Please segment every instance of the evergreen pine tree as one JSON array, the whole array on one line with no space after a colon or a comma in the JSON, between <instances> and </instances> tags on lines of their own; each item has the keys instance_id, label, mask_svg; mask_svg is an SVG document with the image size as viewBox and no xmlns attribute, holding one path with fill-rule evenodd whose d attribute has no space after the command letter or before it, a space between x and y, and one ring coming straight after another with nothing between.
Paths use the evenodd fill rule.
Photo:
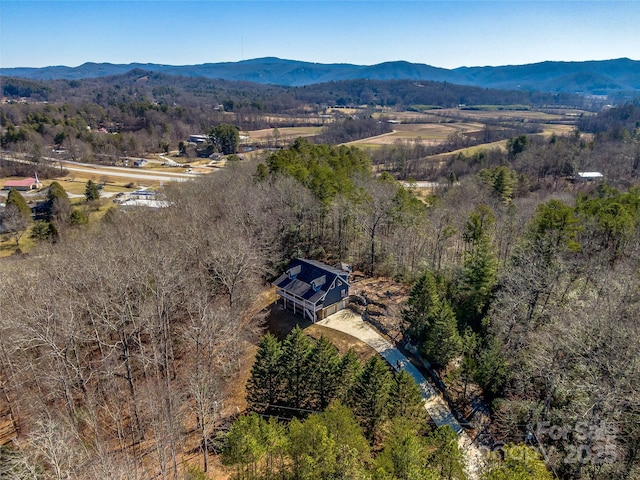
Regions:
<instances>
[{"instance_id":1,"label":"evergreen pine tree","mask_svg":"<svg viewBox=\"0 0 640 480\"><path fill-rule=\"evenodd\" d=\"M406 370L402 369L395 374L391 394L391 399L389 416L392 418L401 417L408 419L417 424L426 419L426 411L424 407L424 401L421 390L411 375Z\"/></svg>"},{"instance_id":2,"label":"evergreen pine tree","mask_svg":"<svg viewBox=\"0 0 640 480\"><path fill-rule=\"evenodd\" d=\"M490 463L489 467L482 476L482 480L553 480L553 476L546 467L544 462L539 453L530 447L523 445L505 445L503 449L504 455L504 459L494 459Z\"/></svg>"},{"instance_id":3,"label":"evergreen pine tree","mask_svg":"<svg viewBox=\"0 0 640 480\"><path fill-rule=\"evenodd\" d=\"M100 191L97 184L90 179L86 182L85 193L85 198L87 202L91 202L100 198Z\"/></svg>"},{"instance_id":4,"label":"evergreen pine tree","mask_svg":"<svg viewBox=\"0 0 640 480\"><path fill-rule=\"evenodd\" d=\"M437 480L444 477L439 477L436 472L428 468L426 460L428 456L428 452L425 440L419 433L417 426L407 418L400 416L392 420L388 435L385 440L382 452L376 458L376 470L375 479L412 480Z\"/></svg>"},{"instance_id":5,"label":"evergreen pine tree","mask_svg":"<svg viewBox=\"0 0 640 480\"><path fill-rule=\"evenodd\" d=\"M311 351L309 362L312 367L313 374L311 378L311 406L316 409L324 410L335 396L337 391L340 371L340 358L336 347L329 341L325 337L321 337Z\"/></svg>"},{"instance_id":6,"label":"evergreen pine tree","mask_svg":"<svg viewBox=\"0 0 640 480\"><path fill-rule=\"evenodd\" d=\"M247 400L251 409L259 412L263 412L270 406L275 405L279 402L283 395L282 351L282 347L279 340L271 334L267 333L260 342L249 380L247 386Z\"/></svg>"},{"instance_id":7,"label":"evergreen pine tree","mask_svg":"<svg viewBox=\"0 0 640 480\"><path fill-rule=\"evenodd\" d=\"M283 344L283 351L281 359L281 366L285 383L285 387L284 394L287 406L298 408L306 407L309 399L310 369L309 359L312 348L311 342L300 327L296 326L286 338Z\"/></svg>"},{"instance_id":8,"label":"evergreen pine tree","mask_svg":"<svg viewBox=\"0 0 640 480\"><path fill-rule=\"evenodd\" d=\"M429 451L427 459L427 463L430 468L437 471L438 475L436 478L440 478L454 480L466 480L465 463L463 452L459 448L457 434L452 430L450 426L446 425L436 429L427 438L427 447Z\"/></svg>"},{"instance_id":9,"label":"evergreen pine tree","mask_svg":"<svg viewBox=\"0 0 640 480\"><path fill-rule=\"evenodd\" d=\"M437 366L444 367L461 352L462 346L462 341L457 328L457 322L455 314L448 300L439 300L439 304L434 309L432 315L431 322L424 340L421 345L420 350L426 359Z\"/></svg>"},{"instance_id":10,"label":"evergreen pine tree","mask_svg":"<svg viewBox=\"0 0 640 480\"><path fill-rule=\"evenodd\" d=\"M222 453L222 461L224 465L233 466L236 473L236 478L253 478L257 470L257 466L267 453L267 446L262 434L264 430L265 421L255 413L250 415L239 417L232 425L226 437L225 447Z\"/></svg>"},{"instance_id":11,"label":"evergreen pine tree","mask_svg":"<svg viewBox=\"0 0 640 480\"><path fill-rule=\"evenodd\" d=\"M489 301L497 280L498 263L496 254L490 240L487 236L483 235L478 241L474 250L467 255L464 265L463 291L468 295L468 305L476 315L483 312Z\"/></svg>"},{"instance_id":12,"label":"evergreen pine tree","mask_svg":"<svg viewBox=\"0 0 640 480\"><path fill-rule=\"evenodd\" d=\"M403 312L403 318L410 323L409 333L410 337L418 341L420 351L429 361L439 366L446 366L448 362L458 354L461 348L461 340L457 328L457 321L456 316L448 300L444 299L440 292L444 289L432 272L426 271L414 285L407 302L408 306Z\"/></svg>"},{"instance_id":13,"label":"evergreen pine tree","mask_svg":"<svg viewBox=\"0 0 640 480\"><path fill-rule=\"evenodd\" d=\"M364 435L362 428L356 419L352 411L338 401L333 401L323 413L319 414L322 424L326 426L330 438L336 443L336 454L335 469L331 478L349 480L361 478L366 478L366 467L370 460L371 453L369 445Z\"/></svg>"},{"instance_id":14,"label":"evergreen pine tree","mask_svg":"<svg viewBox=\"0 0 640 480\"><path fill-rule=\"evenodd\" d=\"M380 357L376 355L370 359L365 366L356 384L354 391L354 409L365 429L365 434L370 441L374 440L382 424L387 417L389 406L389 400L393 381L391 375L389 367Z\"/></svg>"},{"instance_id":15,"label":"evergreen pine tree","mask_svg":"<svg viewBox=\"0 0 640 480\"><path fill-rule=\"evenodd\" d=\"M403 319L410 324L407 334L418 342L425 338L426 334L431 322L431 317L433 309L438 305L439 301L438 287L436 279L432 272L427 271L416 281L412 288L407 302L407 306L402 313Z\"/></svg>"},{"instance_id":16,"label":"evergreen pine tree","mask_svg":"<svg viewBox=\"0 0 640 480\"><path fill-rule=\"evenodd\" d=\"M498 338L490 335L485 338L482 345L477 354L474 376L475 380L482 387L486 399L489 400L495 398L501 394L509 377L509 370L507 362L502 350L502 346Z\"/></svg>"},{"instance_id":17,"label":"evergreen pine tree","mask_svg":"<svg viewBox=\"0 0 640 480\"><path fill-rule=\"evenodd\" d=\"M43 220L39 220L35 222L31 231L31 237L37 240L48 241L54 243L58 240L59 233L56 227L53 223Z\"/></svg>"},{"instance_id":18,"label":"evergreen pine tree","mask_svg":"<svg viewBox=\"0 0 640 480\"><path fill-rule=\"evenodd\" d=\"M479 205L469 216L463 237L467 245L462 275L455 298L456 311L463 324L471 326L476 332L480 327L479 321L484 317L489 305L497 281L498 259L488 231L496 220L490 208L485 205Z\"/></svg>"},{"instance_id":19,"label":"evergreen pine tree","mask_svg":"<svg viewBox=\"0 0 640 480\"><path fill-rule=\"evenodd\" d=\"M69 220L70 225L75 226L80 226L89 224L89 219L86 213L80 209L76 208L72 210Z\"/></svg>"},{"instance_id":20,"label":"evergreen pine tree","mask_svg":"<svg viewBox=\"0 0 640 480\"><path fill-rule=\"evenodd\" d=\"M339 365L339 372L338 376L336 397L342 401L345 405L353 406L352 402L353 398L353 392L358 378L362 371L362 366L357 356L353 350L349 349L347 353L342 358Z\"/></svg>"},{"instance_id":21,"label":"evergreen pine tree","mask_svg":"<svg viewBox=\"0 0 640 480\"><path fill-rule=\"evenodd\" d=\"M48 190L46 206L48 216L50 220L55 222L59 225L62 225L68 221L71 213L71 205L70 200L65 190L58 182L54 181L50 185Z\"/></svg>"},{"instance_id":22,"label":"evergreen pine tree","mask_svg":"<svg viewBox=\"0 0 640 480\"><path fill-rule=\"evenodd\" d=\"M283 476L286 468L286 458L288 447L288 438L286 425L280 422L274 417L270 417L269 420L261 424L261 433L266 449L266 460L264 464L265 475L264 478L277 478L276 476L280 471Z\"/></svg>"},{"instance_id":23,"label":"evergreen pine tree","mask_svg":"<svg viewBox=\"0 0 640 480\"><path fill-rule=\"evenodd\" d=\"M289 423L289 449L293 479L315 479L332 478L336 467L337 453L337 446L335 441L329 434L328 428L322 422L319 414L312 414L303 422L295 418Z\"/></svg>"},{"instance_id":24,"label":"evergreen pine tree","mask_svg":"<svg viewBox=\"0 0 640 480\"><path fill-rule=\"evenodd\" d=\"M5 204L6 207L14 206L20 213L24 218L30 220L31 218L31 210L30 208L20 193L20 192L14 189L10 189Z\"/></svg>"},{"instance_id":25,"label":"evergreen pine tree","mask_svg":"<svg viewBox=\"0 0 640 480\"><path fill-rule=\"evenodd\" d=\"M15 241L16 246L18 246L20 239L28 228L32 220L31 211L24 199L18 191L11 189L6 200L5 208L0 219L4 230L11 233L11 235Z\"/></svg>"},{"instance_id":26,"label":"evergreen pine tree","mask_svg":"<svg viewBox=\"0 0 640 480\"><path fill-rule=\"evenodd\" d=\"M334 479L355 480L368 478L366 467L370 457L370 448L361 428L350 409L335 401L329 406L325 412L310 415L304 422L294 419L289 426L290 463L293 471L293 478L304 479Z\"/></svg>"}]
</instances>

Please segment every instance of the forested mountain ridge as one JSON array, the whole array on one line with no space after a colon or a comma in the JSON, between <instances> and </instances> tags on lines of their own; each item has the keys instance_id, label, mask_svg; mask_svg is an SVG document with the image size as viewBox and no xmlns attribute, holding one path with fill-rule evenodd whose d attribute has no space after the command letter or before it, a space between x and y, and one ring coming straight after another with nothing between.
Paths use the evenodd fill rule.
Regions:
<instances>
[{"instance_id":1,"label":"forested mountain ridge","mask_svg":"<svg viewBox=\"0 0 640 480\"><path fill-rule=\"evenodd\" d=\"M122 74L134 69L141 69L151 72L161 72L169 75L210 78L288 86L298 86L352 79L387 80L398 79L436 81L490 88L566 93L576 93L586 95L616 95L635 96L640 90L640 62L626 58L598 61L572 62L545 62L523 65L468 67L448 69L403 61L392 61L370 66L346 64L326 64L289 60L269 57L235 62L209 63L194 65L175 66L147 63L118 64L88 62L77 67L55 66L39 68L0 68L0 75L42 80L55 79L77 80Z\"/></svg>"},{"instance_id":2,"label":"forested mountain ridge","mask_svg":"<svg viewBox=\"0 0 640 480\"><path fill-rule=\"evenodd\" d=\"M309 105L315 105L320 109L327 106L378 105L402 109L414 105L428 105L445 108L456 107L460 104L479 105L567 106L589 110L600 109L604 104L604 100L568 93L552 93L484 88L447 82L422 80L418 82L407 79L351 79L301 86L266 85L255 81L233 81L201 77L178 76L136 68L116 75L72 80L65 79L39 80L10 77L0 77L3 96L9 99L27 98L34 101L67 102L71 100L95 103L102 106L117 104L127 100L123 95L170 105L175 104L185 107L206 104L215 107L222 105L226 111L242 109L248 111L277 113L295 110L305 111Z\"/></svg>"}]
</instances>

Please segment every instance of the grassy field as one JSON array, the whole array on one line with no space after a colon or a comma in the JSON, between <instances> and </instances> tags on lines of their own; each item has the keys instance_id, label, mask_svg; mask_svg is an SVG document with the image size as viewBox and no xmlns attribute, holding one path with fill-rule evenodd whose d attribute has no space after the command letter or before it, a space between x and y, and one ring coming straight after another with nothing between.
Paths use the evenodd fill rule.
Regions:
<instances>
[{"instance_id":1,"label":"grassy field","mask_svg":"<svg viewBox=\"0 0 640 480\"><path fill-rule=\"evenodd\" d=\"M552 111L524 110L471 110L449 109L435 111L434 116L451 118L452 117L469 119L470 120L476 119L482 121L488 119L501 119L514 121L518 120L542 122L575 122L578 117L585 113L577 110L560 110Z\"/></svg>"},{"instance_id":2,"label":"grassy field","mask_svg":"<svg viewBox=\"0 0 640 480\"><path fill-rule=\"evenodd\" d=\"M383 145L391 145L399 141L412 141L419 140L428 145L432 145L444 142L449 134L457 132L466 133L482 131L484 127L484 122L490 119L501 119L505 121L528 121L540 123L544 136L569 134L575 127L568 123L544 123L548 122L573 122L581 112L575 111L561 111L554 113L526 110L494 110L487 108L487 110L471 110L449 109L434 110L429 113L409 112L395 113L389 117L401 122L411 122L394 124L392 133L351 142L350 145L356 145L365 149L374 150L379 148ZM472 154L478 150L498 147L504 148L507 141L499 141L459 150L467 154Z\"/></svg>"},{"instance_id":3,"label":"grassy field","mask_svg":"<svg viewBox=\"0 0 640 480\"><path fill-rule=\"evenodd\" d=\"M82 172L70 172L68 176L55 180L64 188L67 193L75 195L84 195L87 181L90 179L96 183L105 185L101 191L105 193L115 193L131 191L135 190L142 181L134 178L120 177L111 177L107 175L93 175ZM149 187L158 186L160 182L156 181L143 181L144 185ZM46 181L42 183L47 187L52 181Z\"/></svg>"},{"instance_id":4,"label":"grassy field","mask_svg":"<svg viewBox=\"0 0 640 480\"><path fill-rule=\"evenodd\" d=\"M391 145L399 141L410 141L421 140L424 144L433 145L443 142L450 134L458 132L471 132L480 130L484 127L481 123L469 122L458 122L456 123L420 123L394 124L392 133L350 142L349 145L355 145L364 148L376 148L382 145Z\"/></svg>"},{"instance_id":5,"label":"grassy field","mask_svg":"<svg viewBox=\"0 0 640 480\"><path fill-rule=\"evenodd\" d=\"M283 127L281 128L277 128L278 134L281 141L294 139L300 137L306 137L316 135L320 133L323 127ZM274 133L275 129L269 128L270 129L265 129L243 132L249 134L249 143L262 143L274 140Z\"/></svg>"},{"instance_id":6,"label":"grassy field","mask_svg":"<svg viewBox=\"0 0 640 480\"><path fill-rule=\"evenodd\" d=\"M14 239L8 234L4 234L0 235L0 258L7 257L15 254L18 250L22 252L26 252L30 250L35 244L35 240L31 238L29 234L30 230L21 237L17 246Z\"/></svg>"}]
</instances>

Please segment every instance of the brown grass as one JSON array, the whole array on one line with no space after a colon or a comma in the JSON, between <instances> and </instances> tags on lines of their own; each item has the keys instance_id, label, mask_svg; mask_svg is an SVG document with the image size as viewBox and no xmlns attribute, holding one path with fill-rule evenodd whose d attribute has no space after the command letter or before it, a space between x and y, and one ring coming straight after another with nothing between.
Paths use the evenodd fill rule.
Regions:
<instances>
[{"instance_id":1,"label":"brown grass","mask_svg":"<svg viewBox=\"0 0 640 480\"><path fill-rule=\"evenodd\" d=\"M281 141L303 137L312 136L320 133L323 127L278 127L277 129ZM273 127L268 129L263 129L246 132L249 136L249 142L264 142L273 139L274 131Z\"/></svg>"},{"instance_id":2,"label":"brown grass","mask_svg":"<svg viewBox=\"0 0 640 480\"><path fill-rule=\"evenodd\" d=\"M271 304L268 309L269 312L266 319L267 330L281 340L285 338L297 324L304 330L307 335L316 340L323 336L336 346L341 354L346 353L349 349L353 349L360 359L364 362L376 354L375 350L366 344L347 334L313 323L299 314L294 315L292 311L286 310L279 305L275 304Z\"/></svg>"},{"instance_id":3,"label":"brown grass","mask_svg":"<svg viewBox=\"0 0 640 480\"><path fill-rule=\"evenodd\" d=\"M345 333L317 324L312 324L304 330L306 334L315 340L317 340L323 337L331 342L337 348L341 355L345 355L351 348L363 364L378 353L373 348L361 341Z\"/></svg>"}]
</instances>

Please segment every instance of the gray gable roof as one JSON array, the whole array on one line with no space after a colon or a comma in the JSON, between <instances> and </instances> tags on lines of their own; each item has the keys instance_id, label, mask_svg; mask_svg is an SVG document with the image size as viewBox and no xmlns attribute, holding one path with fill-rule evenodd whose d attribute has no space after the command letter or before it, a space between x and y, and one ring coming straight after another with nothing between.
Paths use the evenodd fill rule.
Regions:
<instances>
[{"instance_id":1,"label":"gray gable roof","mask_svg":"<svg viewBox=\"0 0 640 480\"><path fill-rule=\"evenodd\" d=\"M328 291L333 286L335 279L339 277L344 284L348 285L347 280L347 272L331 267L321 262L299 258L292 261L285 272L273 282L274 286L300 298L304 299L314 304L324 298Z\"/></svg>"}]
</instances>

